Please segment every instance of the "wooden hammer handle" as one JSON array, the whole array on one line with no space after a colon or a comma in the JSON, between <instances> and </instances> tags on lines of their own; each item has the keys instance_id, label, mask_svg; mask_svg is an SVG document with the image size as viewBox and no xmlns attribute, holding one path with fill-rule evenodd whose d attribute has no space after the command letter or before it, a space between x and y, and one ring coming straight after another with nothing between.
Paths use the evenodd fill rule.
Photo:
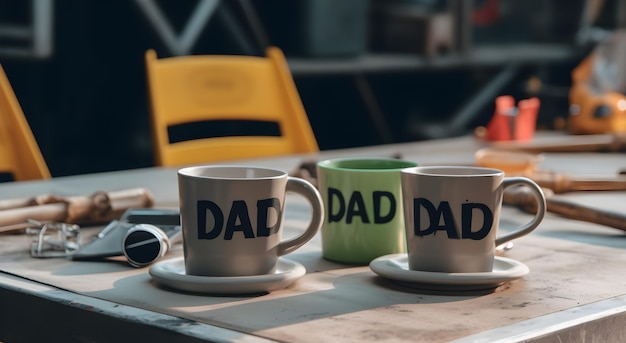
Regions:
<instances>
[{"instance_id":1,"label":"wooden hammer handle","mask_svg":"<svg viewBox=\"0 0 626 343\"><path fill-rule=\"evenodd\" d=\"M547 205L548 211L562 216L571 219L589 222L615 228L626 232L626 215L622 213L593 208L554 198L547 199Z\"/></svg>"},{"instance_id":2,"label":"wooden hammer handle","mask_svg":"<svg viewBox=\"0 0 626 343\"><path fill-rule=\"evenodd\" d=\"M562 193L576 191L601 191L626 190L626 177L622 176L618 176L614 178L582 178L572 177L565 174L548 171L535 171L528 176L543 188L547 188L551 190L555 193Z\"/></svg>"},{"instance_id":3,"label":"wooden hammer handle","mask_svg":"<svg viewBox=\"0 0 626 343\"><path fill-rule=\"evenodd\" d=\"M29 219L42 222L49 221L54 221L85 225L104 223L119 218L128 208L139 208L152 207L154 202L152 195L149 190L142 188L129 189L107 192L96 192L88 196L56 197L47 195L47 199L54 199L46 201L39 205L14 207L13 205L30 204L30 202L8 200L10 201L4 203L12 205L0 209L0 233L7 232L19 232L28 226L23 224Z\"/></svg>"},{"instance_id":4,"label":"wooden hammer handle","mask_svg":"<svg viewBox=\"0 0 626 343\"><path fill-rule=\"evenodd\" d=\"M565 136L562 140L554 142L547 142L543 143L539 141L523 142L511 141L499 142L493 145L493 147L502 150L524 151L531 153L554 152L621 152L626 151L626 134L618 133L616 134L580 135L571 135Z\"/></svg>"},{"instance_id":5,"label":"wooden hammer handle","mask_svg":"<svg viewBox=\"0 0 626 343\"><path fill-rule=\"evenodd\" d=\"M557 214L565 218L576 220L589 222L626 231L626 214L617 212L593 208L550 196L546 195L546 199L547 211L551 213ZM512 192L506 191L504 195L504 203L516 206L521 209L529 213L535 213L537 210L537 205L533 195L530 193L522 191L516 191Z\"/></svg>"}]
</instances>

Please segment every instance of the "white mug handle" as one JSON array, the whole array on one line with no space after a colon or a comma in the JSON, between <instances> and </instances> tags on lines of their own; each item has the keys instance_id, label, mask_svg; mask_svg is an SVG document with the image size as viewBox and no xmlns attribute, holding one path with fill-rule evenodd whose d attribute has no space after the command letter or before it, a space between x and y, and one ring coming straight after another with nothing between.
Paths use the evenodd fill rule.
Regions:
<instances>
[{"instance_id":1,"label":"white mug handle","mask_svg":"<svg viewBox=\"0 0 626 343\"><path fill-rule=\"evenodd\" d=\"M278 257L292 252L299 248L313 238L322 226L324 218L324 211L322 198L318 190L309 182L303 179L294 177L288 177L286 191L296 193L301 195L310 202L312 213L311 220L307 229L300 235L288 240L283 241L278 245L277 250Z\"/></svg>"},{"instance_id":2,"label":"white mug handle","mask_svg":"<svg viewBox=\"0 0 626 343\"><path fill-rule=\"evenodd\" d=\"M528 187L537 200L537 211L533 219L529 222L512 232L496 238L495 245L498 246L509 241L528 234L535 230L541 222L546 212L546 203L545 196L540 186L530 179L525 177L508 177L503 180L503 190L514 185L524 185Z\"/></svg>"}]
</instances>

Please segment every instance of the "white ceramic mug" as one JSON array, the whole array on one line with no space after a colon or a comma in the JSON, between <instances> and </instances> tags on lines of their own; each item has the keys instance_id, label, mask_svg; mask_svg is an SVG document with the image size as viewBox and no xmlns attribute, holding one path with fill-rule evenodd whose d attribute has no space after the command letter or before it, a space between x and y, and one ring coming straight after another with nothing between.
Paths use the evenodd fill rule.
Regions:
<instances>
[{"instance_id":1,"label":"white ceramic mug","mask_svg":"<svg viewBox=\"0 0 626 343\"><path fill-rule=\"evenodd\" d=\"M458 273L485 272L492 271L496 246L530 233L541 223L546 210L545 197L540 187L530 179L523 177L513 177L505 178L503 170L476 167L430 166L403 169L401 174L409 266L411 270ZM504 235L497 237L504 189L516 185L523 185L529 188L538 201L538 210L531 221Z\"/></svg>"},{"instance_id":2,"label":"white ceramic mug","mask_svg":"<svg viewBox=\"0 0 626 343\"><path fill-rule=\"evenodd\" d=\"M263 168L239 166L198 166L179 169L178 174L179 196L186 273L190 275L211 276L246 276L272 273L275 269L279 256L292 252L303 245L315 236L322 224L324 215L321 196L314 186L303 179L291 177L284 171ZM285 205L285 196L287 192L297 193L306 198L311 206L312 213L308 228L299 236L282 241L282 227Z\"/></svg>"}]
</instances>

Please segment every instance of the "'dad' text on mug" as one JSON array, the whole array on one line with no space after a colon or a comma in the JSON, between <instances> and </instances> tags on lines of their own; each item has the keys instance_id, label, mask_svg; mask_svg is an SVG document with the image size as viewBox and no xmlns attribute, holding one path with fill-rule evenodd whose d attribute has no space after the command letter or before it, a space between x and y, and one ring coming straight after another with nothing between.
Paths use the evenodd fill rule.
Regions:
<instances>
[{"instance_id":1,"label":"'dad' text on mug","mask_svg":"<svg viewBox=\"0 0 626 343\"><path fill-rule=\"evenodd\" d=\"M438 231L445 231L449 239L467 239L480 240L487 237L493 225L494 215L487 205L479 203L467 203L461 204L461 237L457 228L453 210L448 201L441 201L437 206L427 199L423 198L413 198L414 232L415 236L421 236L436 235ZM482 224L479 230L474 230L472 226L474 215L482 215ZM428 217L426 228L421 226L422 221L421 214L426 214Z\"/></svg>"},{"instance_id":2,"label":"'dad' text on mug","mask_svg":"<svg viewBox=\"0 0 626 343\"><path fill-rule=\"evenodd\" d=\"M212 240L218 238L224 230L223 240L232 240L233 236L236 232L241 232L246 239L252 239L256 237L268 237L279 232L281 216L281 207L280 200L276 198L257 200L256 209L252 209L257 213L256 230L256 234L253 226L248 206L244 200L237 200L233 201L229 209L221 209L215 202L207 200L201 200L197 201L197 238L204 240ZM269 223L270 215L270 211L275 211L276 223ZM213 224L210 228L209 217L213 219ZM224 217L227 211L227 218Z\"/></svg>"},{"instance_id":3,"label":"'dad' text on mug","mask_svg":"<svg viewBox=\"0 0 626 343\"><path fill-rule=\"evenodd\" d=\"M345 197L341 191L329 186L328 191L327 218L329 223L336 222L340 222L345 219L345 223L351 224L356 217L360 218L362 223L370 223L372 217L374 224L382 224L387 223L393 220L396 214L396 201L394 196L391 192L385 191L373 191L372 194L373 213L368 214L363 195L360 191L355 191L350 194L349 198ZM383 213L383 204L389 204L388 210Z\"/></svg>"}]
</instances>

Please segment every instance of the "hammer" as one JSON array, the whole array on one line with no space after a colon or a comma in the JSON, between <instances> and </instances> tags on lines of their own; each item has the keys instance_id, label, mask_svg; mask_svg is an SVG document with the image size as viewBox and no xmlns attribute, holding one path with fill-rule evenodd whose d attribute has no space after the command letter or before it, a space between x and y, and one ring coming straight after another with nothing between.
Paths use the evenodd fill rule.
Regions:
<instances>
[{"instance_id":1,"label":"hammer","mask_svg":"<svg viewBox=\"0 0 626 343\"><path fill-rule=\"evenodd\" d=\"M544 189L544 193L546 197L547 212L557 214L565 218L594 223L626 231L626 214L622 213L594 208L578 204L554 197L554 192L549 189ZM508 190L504 192L503 203L515 206L528 213L534 214L537 210L537 204L533 194L521 187L518 189Z\"/></svg>"}]
</instances>

